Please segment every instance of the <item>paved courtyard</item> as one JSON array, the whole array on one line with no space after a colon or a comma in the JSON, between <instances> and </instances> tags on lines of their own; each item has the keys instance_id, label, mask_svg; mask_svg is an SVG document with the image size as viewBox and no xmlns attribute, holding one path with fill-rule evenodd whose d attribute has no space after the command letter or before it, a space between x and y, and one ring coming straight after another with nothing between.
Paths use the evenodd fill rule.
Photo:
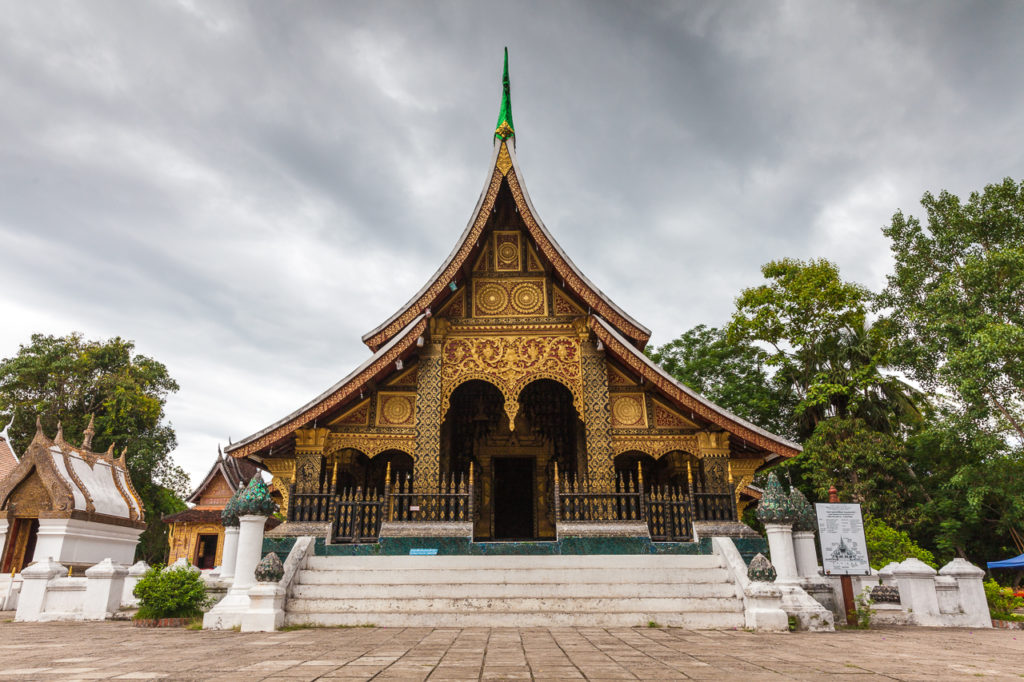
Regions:
<instances>
[{"instance_id":1,"label":"paved courtyard","mask_svg":"<svg viewBox=\"0 0 1024 682\"><path fill-rule=\"evenodd\" d=\"M262 634L135 628L124 622L31 624L2 622L0 626L0 679L48 680L139 679L192 680L316 680L321 679L428 680L633 680L707 679L758 682L765 680L920 680L985 678L1024 679L1024 631L904 628L815 634L756 634L743 631L696 631L649 628L525 628L521 629L389 628L311 629Z\"/></svg>"}]
</instances>

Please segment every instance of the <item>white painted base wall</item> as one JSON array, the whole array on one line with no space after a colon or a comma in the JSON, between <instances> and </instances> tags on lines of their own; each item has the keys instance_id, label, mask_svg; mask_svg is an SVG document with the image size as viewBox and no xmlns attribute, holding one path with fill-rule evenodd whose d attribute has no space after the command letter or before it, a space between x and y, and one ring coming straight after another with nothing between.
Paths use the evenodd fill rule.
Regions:
<instances>
[{"instance_id":1,"label":"white painted base wall","mask_svg":"<svg viewBox=\"0 0 1024 682\"><path fill-rule=\"evenodd\" d=\"M96 564L108 558L117 564L132 565L138 540L143 531L138 529L75 519L40 519L36 546L33 558L34 562L44 561L49 558L58 563L67 564Z\"/></svg>"}]
</instances>

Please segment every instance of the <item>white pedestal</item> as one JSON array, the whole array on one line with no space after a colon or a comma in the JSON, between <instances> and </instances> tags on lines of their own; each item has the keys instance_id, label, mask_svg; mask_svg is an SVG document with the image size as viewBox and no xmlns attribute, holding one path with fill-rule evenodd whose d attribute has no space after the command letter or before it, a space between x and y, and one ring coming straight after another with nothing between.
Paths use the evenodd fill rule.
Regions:
<instances>
[{"instance_id":1,"label":"white pedestal","mask_svg":"<svg viewBox=\"0 0 1024 682\"><path fill-rule=\"evenodd\" d=\"M983 586L984 571L962 558L955 558L939 571L939 575L954 578L957 583L959 595L959 606L962 612L963 622L958 624L967 627L992 628L992 622Z\"/></svg>"},{"instance_id":2,"label":"white pedestal","mask_svg":"<svg viewBox=\"0 0 1024 682\"><path fill-rule=\"evenodd\" d=\"M241 625L241 632L271 632L275 631L284 624L284 604L286 590L277 583L258 583L249 589L249 608L242 618Z\"/></svg>"},{"instance_id":3,"label":"white pedestal","mask_svg":"<svg viewBox=\"0 0 1024 682\"><path fill-rule=\"evenodd\" d=\"M744 591L745 621L746 627L752 630L774 632L788 632L788 614L780 608L782 593L780 588L772 583L762 582L749 582Z\"/></svg>"},{"instance_id":4,"label":"white pedestal","mask_svg":"<svg viewBox=\"0 0 1024 682\"><path fill-rule=\"evenodd\" d=\"M133 562L137 544L143 529L75 519L39 519L39 527L36 547L32 559L37 562L47 557L52 557L56 561L71 564L93 565L108 558L117 563L128 565Z\"/></svg>"},{"instance_id":5,"label":"white pedestal","mask_svg":"<svg viewBox=\"0 0 1024 682\"><path fill-rule=\"evenodd\" d=\"M133 607L137 607L139 603L138 598L134 596L134 588L149 569L151 567L144 561L140 560L128 568L128 573L124 581L124 585L122 593L122 606Z\"/></svg>"},{"instance_id":6,"label":"white pedestal","mask_svg":"<svg viewBox=\"0 0 1024 682\"><path fill-rule=\"evenodd\" d=\"M16 614L15 621L39 621L44 609L47 589L50 580L67 574L67 568L49 558L44 561L39 561L21 571L23 581Z\"/></svg>"},{"instance_id":7,"label":"white pedestal","mask_svg":"<svg viewBox=\"0 0 1024 682\"><path fill-rule=\"evenodd\" d=\"M232 583L235 575L236 563L238 551L239 527L225 527L224 542L222 553L222 561L218 578L229 585Z\"/></svg>"},{"instance_id":8,"label":"white pedestal","mask_svg":"<svg viewBox=\"0 0 1024 682\"><path fill-rule=\"evenodd\" d=\"M809 578L818 578L818 571L817 552L815 542L815 535L814 531L793 531L792 534L797 571L799 576Z\"/></svg>"},{"instance_id":9,"label":"white pedestal","mask_svg":"<svg viewBox=\"0 0 1024 682\"><path fill-rule=\"evenodd\" d=\"M778 582L792 582L798 580L798 574L793 542L792 523L766 523L765 526L772 563L776 570Z\"/></svg>"},{"instance_id":10,"label":"white pedestal","mask_svg":"<svg viewBox=\"0 0 1024 682\"><path fill-rule=\"evenodd\" d=\"M128 574L128 570L124 565L118 564L108 558L84 571L87 580L82 611L83 620L104 620L113 616L120 608L124 587L124 581Z\"/></svg>"},{"instance_id":11,"label":"white pedestal","mask_svg":"<svg viewBox=\"0 0 1024 682\"><path fill-rule=\"evenodd\" d=\"M899 564L892 572L898 586L902 606L906 608L915 624L926 626L940 626L946 624L941 616L936 593L935 582L936 571L916 558L908 558Z\"/></svg>"},{"instance_id":12,"label":"white pedestal","mask_svg":"<svg viewBox=\"0 0 1024 682\"><path fill-rule=\"evenodd\" d=\"M249 592L255 582L255 570L261 558L264 530L267 517L258 515L241 516L238 538L238 548L234 581L225 598L204 615L203 629L229 629L242 625L243 617L250 607Z\"/></svg>"}]
</instances>

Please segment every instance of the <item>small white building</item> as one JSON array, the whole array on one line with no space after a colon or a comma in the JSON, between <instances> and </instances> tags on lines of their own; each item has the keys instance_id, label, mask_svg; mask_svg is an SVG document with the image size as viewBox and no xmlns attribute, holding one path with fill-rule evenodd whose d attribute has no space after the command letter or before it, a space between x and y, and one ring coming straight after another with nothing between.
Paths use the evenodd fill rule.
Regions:
<instances>
[{"instance_id":1,"label":"small white building","mask_svg":"<svg viewBox=\"0 0 1024 682\"><path fill-rule=\"evenodd\" d=\"M92 421L85 431L82 446L76 447L65 441L60 426L53 440L45 436L37 419L37 433L14 468L0 482L0 569L4 575L17 572L31 563L48 559L81 571L108 558L118 563L132 564L139 537L145 528L143 505L131 482L126 466L126 453L115 459L112 446L106 453L95 453L90 449L94 431Z\"/></svg>"}]
</instances>

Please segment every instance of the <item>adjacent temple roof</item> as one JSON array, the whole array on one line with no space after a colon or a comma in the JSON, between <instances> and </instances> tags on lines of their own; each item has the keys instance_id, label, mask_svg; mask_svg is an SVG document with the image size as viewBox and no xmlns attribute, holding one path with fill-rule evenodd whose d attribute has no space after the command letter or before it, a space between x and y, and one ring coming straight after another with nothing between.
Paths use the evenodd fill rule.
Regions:
<instances>
[{"instance_id":1,"label":"adjacent temple roof","mask_svg":"<svg viewBox=\"0 0 1024 682\"><path fill-rule=\"evenodd\" d=\"M8 424L0 434L0 481L2 481L10 472L14 470L19 461L10 443L8 432L11 424Z\"/></svg>"},{"instance_id":2,"label":"adjacent temple roof","mask_svg":"<svg viewBox=\"0 0 1024 682\"><path fill-rule=\"evenodd\" d=\"M47 438L38 419L35 436L13 471L0 482L0 508L7 508L13 492L35 472L42 481L48 500L39 501L58 516L85 517L90 520L116 519L133 522L144 528L142 502L133 487L126 466L126 449L115 459L112 444L106 453L96 453L91 450L92 439L95 433L93 419L85 430L82 445L77 447L65 442L60 424L54 439Z\"/></svg>"},{"instance_id":3,"label":"adjacent temple roof","mask_svg":"<svg viewBox=\"0 0 1024 682\"><path fill-rule=\"evenodd\" d=\"M219 446L217 458L206 477L185 502L198 505L203 495L220 476L232 494L244 487L259 472L259 468L251 461L229 457L225 459Z\"/></svg>"},{"instance_id":4,"label":"adjacent temple roof","mask_svg":"<svg viewBox=\"0 0 1024 682\"><path fill-rule=\"evenodd\" d=\"M489 175L466 227L449 256L423 287L401 308L376 328L361 338L374 352L359 368L307 404L270 426L226 448L231 457L242 458L283 444L288 436L360 395L369 384L393 370L395 361L412 352L414 346L422 343L432 311L436 311L470 278L472 266L480 252L482 240L500 193L510 194L516 211L541 256L551 266L551 275L586 307L591 328L616 357L658 386L678 405L733 434L747 445L770 452L768 459L799 454L800 446L754 425L723 409L674 379L642 353L651 332L620 308L588 279L572 261L543 224L527 193L515 152L515 130L512 118L507 53L506 48L502 99L495 131Z\"/></svg>"}]
</instances>

